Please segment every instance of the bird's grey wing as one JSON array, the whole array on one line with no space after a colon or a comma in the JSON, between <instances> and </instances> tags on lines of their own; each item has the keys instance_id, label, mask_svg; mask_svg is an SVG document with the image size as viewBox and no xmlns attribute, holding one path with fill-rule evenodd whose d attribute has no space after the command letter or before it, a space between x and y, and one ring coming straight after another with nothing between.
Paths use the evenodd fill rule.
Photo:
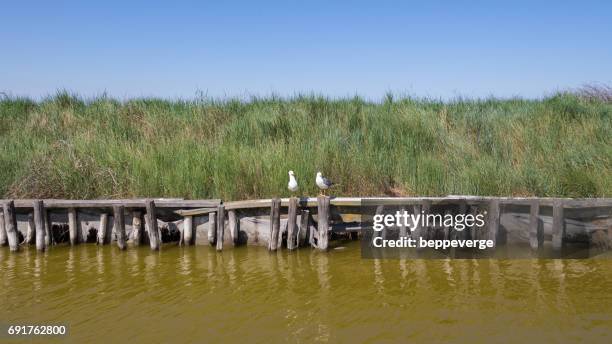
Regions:
<instances>
[{"instance_id":1,"label":"bird's grey wing","mask_svg":"<svg viewBox=\"0 0 612 344\"><path fill-rule=\"evenodd\" d=\"M323 183L329 187L333 185L333 182L326 178L327 177L322 177Z\"/></svg>"}]
</instances>

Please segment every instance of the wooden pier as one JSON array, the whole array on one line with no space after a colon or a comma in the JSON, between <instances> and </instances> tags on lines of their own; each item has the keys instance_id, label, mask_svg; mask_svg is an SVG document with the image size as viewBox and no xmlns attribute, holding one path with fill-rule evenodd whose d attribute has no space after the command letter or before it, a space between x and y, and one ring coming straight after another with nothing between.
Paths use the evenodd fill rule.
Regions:
<instances>
[{"instance_id":1,"label":"wooden pier","mask_svg":"<svg viewBox=\"0 0 612 344\"><path fill-rule=\"evenodd\" d=\"M319 197L281 198L226 202L216 199L208 200L157 199L97 200L60 200L56 199L0 200L2 207L0 214L0 245L9 247L12 252L25 245L35 245L37 250L44 251L50 246L62 242L73 245L89 242L104 246L114 241L119 249L148 244L152 250L159 250L166 237L172 238L173 230L179 232L177 243L181 245L210 245L220 252L226 247L246 244L265 245L271 252L284 248L290 250L310 246L323 251L328 250L334 235L344 235L354 240L363 229L360 224L360 207L375 201L381 212L387 206L396 206L416 213L445 208L445 212L486 213L486 230L479 234L471 234L450 228L441 228L444 238L456 238L470 235L481 236L496 243L505 243L513 228L503 223L503 213L508 209L525 215L526 241L534 251L545 245L543 216L551 219L550 245L558 251L573 234L565 231L569 213L584 212L598 218L597 222L590 230L603 232L599 234L612 240L612 198L585 199L454 196L441 197L361 198L319 196ZM438 236L435 228L423 227L408 235ZM406 228L399 228L400 234L407 235Z\"/></svg>"}]
</instances>

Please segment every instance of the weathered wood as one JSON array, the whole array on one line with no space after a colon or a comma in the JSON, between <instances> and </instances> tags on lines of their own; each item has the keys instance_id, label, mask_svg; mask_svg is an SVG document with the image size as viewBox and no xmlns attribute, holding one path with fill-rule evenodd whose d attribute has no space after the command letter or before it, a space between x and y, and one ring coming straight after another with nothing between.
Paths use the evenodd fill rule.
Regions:
<instances>
[{"instance_id":1,"label":"weathered wood","mask_svg":"<svg viewBox=\"0 0 612 344\"><path fill-rule=\"evenodd\" d=\"M330 198L326 196L318 196L318 213L317 217L318 219L317 223L318 233L319 237L318 238L317 245L319 250L328 250L328 236L329 224L330 202Z\"/></svg>"},{"instance_id":2,"label":"weathered wood","mask_svg":"<svg viewBox=\"0 0 612 344\"><path fill-rule=\"evenodd\" d=\"M78 237L77 209L73 208L69 208L68 211L68 219L69 233L69 237L70 245L75 245L79 243Z\"/></svg>"},{"instance_id":3,"label":"weathered wood","mask_svg":"<svg viewBox=\"0 0 612 344\"><path fill-rule=\"evenodd\" d=\"M399 231L399 235L401 238L406 237L407 237L407 228L406 224L402 221L400 221ZM402 215L406 212L406 206L401 206L399 210Z\"/></svg>"},{"instance_id":4,"label":"weathered wood","mask_svg":"<svg viewBox=\"0 0 612 344\"><path fill-rule=\"evenodd\" d=\"M7 235L7 239L10 250L14 252L19 250L19 246L17 230L17 224L14 203L14 201L10 200L3 203L3 209L5 220L5 227Z\"/></svg>"},{"instance_id":5,"label":"weathered wood","mask_svg":"<svg viewBox=\"0 0 612 344\"><path fill-rule=\"evenodd\" d=\"M139 210L134 210L132 213L132 241L134 245L138 246L142 243L143 231L144 231L142 217L142 212Z\"/></svg>"},{"instance_id":6,"label":"weathered wood","mask_svg":"<svg viewBox=\"0 0 612 344\"><path fill-rule=\"evenodd\" d=\"M234 210L230 210L227 212L228 218L228 225L232 242L234 245L238 245L239 241L239 220L237 217L236 211Z\"/></svg>"},{"instance_id":7,"label":"weathered wood","mask_svg":"<svg viewBox=\"0 0 612 344\"><path fill-rule=\"evenodd\" d=\"M278 198L273 199L271 204L270 219L270 233L269 250L273 251L277 250L279 231L280 233L280 214L281 200Z\"/></svg>"},{"instance_id":8,"label":"weathered wood","mask_svg":"<svg viewBox=\"0 0 612 344\"><path fill-rule=\"evenodd\" d=\"M145 217L149 231L149 238L150 246L151 250L159 250L160 246L160 235L157 222L156 209L156 203L151 199L145 200L146 212L146 217Z\"/></svg>"},{"instance_id":9,"label":"weathered wood","mask_svg":"<svg viewBox=\"0 0 612 344\"><path fill-rule=\"evenodd\" d=\"M111 231L109 230L108 221L108 214L106 213L101 213L100 216L100 222L98 231L97 236L98 234L97 243L99 245L103 245L109 243L111 238Z\"/></svg>"},{"instance_id":10,"label":"weathered wood","mask_svg":"<svg viewBox=\"0 0 612 344\"><path fill-rule=\"evenodd\" d=\"M53 238L52 224L49 213L46 207L44 207L43 212L44 219L45 223L45 247L49 247L55 243L54 236Z\"/></svg>"},{"instance_id":11,"label":"weathered wood","mask_svg":"<svg viewBox=\"0 0 612 344\"><path fill-rule=\"evenodd\" d=\"M413 229L411 229L410 237L413 239L418 240L422 235L422 230L421 226L419 222L412 224ZM421 214L421 209L422 205L413 205L413 213L415 216Z\"/></svg>"},{"instance_id":12,"label":"weathered wood","mask_svg":"<svg viewBox=\"0 0 612 344\"><path fill-rule=\"evenodd\" d=\"M225 209L224 205L219 205L217 209L217 231L216 250L220 252L223 248L224 238L225 216Z\"/></svg>"},{"instance_id":13,"label":"weathered wood","mask_svg":"<svg viewBox=\"0 0 612 344\"><path fill-rule=\"evenodd\" d=\"M209 214L209 221L208 236L208 240L210 245L215 245L216 239L216 235L217 227L216 225L217 221L216 222L217 217L216 212L212 212L210 213Z\"/></svg>"},{"instance_id":14,"label":"weathered wood","mask_svg":"<svg viewBox=\"0 0 612 344\"><path fill-rule=\"evenodd\" d=\"M297 234L297 213L298 199L295 197L291 197L290 199L288 211L287 236L287 250L294 250L297 246L296 240Z\"/></svg>"},{"instance_id":15,"label":"weathered wood","mask_svg":"<svg viewBox=\"0 0 612 344\"><path fill-rule=\"evenodd\" d=\"M307 209L302 209L301 213L300 226L297 238L297 247L304 246L308 242L310 229L309 226L310 224L309 219L310 215L310 211Z\"/></svg>"},{"instance_id":16,"label":"weathered wood","mask_svg":"<svg viewBox=\"0 0 612 344\"><path fill-rule=\"evenodd\" d=\"M553 249L558 250L562 249L563 241L563 237L565 230L563 200L556 200L553 203L553 212L552 235L552 245Z\"/></svg>"},{"instance_id":17,"label":"weathered wood","mask_svg":"<svg viewBox=\"0 0 612 344\"><path fill-rule=\"evenodd\" d=\"M420 236L421 236L425 239L433 239L432 235L434 231L432 230L431 226L427 226L427 221L425 221L426 225L422 227L419 225ZM430 213L432 202L432 201L428 199L425 199L421 201L421 209L422 216L426 216Z\"/></svg>"},{"instance_id":18,"label":"weathered wood","mask_svg":"<svg viewBox=\"0 0 612 344\"><path fill-rule=\"evenodd\" d=\"M533 199L535 200L531 200L530 209L530 214L529 235L530 247L533 249L537 249L542 246L543 243L539 240L538 232L539 224L539 215L540 205L538 199Z\"/></svg>"},{"instance_id":19,"label":"weathered wood","mask_svg":"<svg viewBox=\"0 0 612 344\"><path fill-rule=\"evenodd\" d=\"M6 231L5 226L5 222L4 211L3 211L1 212L0 213L0 246L6 246L8 243Z\"/></svg>"},{"instance_id":20,"label":"weathered wood","mask_svg":"<svg viewBox=\"0 0 612 344\"><path fill-rule=\"evenodd\" d=\"M193 241L193 216L185 216L183 220L183 245L188 246L192 245Z\"/></svg>"},{"instance_id":21,"label":"weathered wood","mask_svg":"<svg viewBox=\"0 0 612 344\"><path fill-rule=\"evenodd\" d=\"M116 205L122 205L126 208L145 208L148 199L120 199L98 200L73 200L51 199L44 199L45 207L52 209L57 208L61 209L74 208L111 208ZM150 199L155 202L156 206L166 208L196 208L215 207L221 203L220 199L197 200L171 199L163 198ZM13 200L16 208L31 208L34 199Z\"/></svg>"},{"instance_id":22,"label":"weathered wood","mask_svg":"<svg viewBox=\"0 0 612 344\"><path fill-rule=\"evenodd\" d=\"M35 240L36 228L33 213L29 213L28 216L28 222L26 234L24 241L25 244L30 245L35 244Z\"/></svg>"},{"instance_id":23,"label":"weathered wood","mask_svg":"<svg viewBox=\"0 0 612 344\"><path fill-rule=\"evenodd\" d=\"M495 246L497 243L499 236L500 214L500 207L499 200L495 199L489 200L488 213L488 231L489 237L488 239L493 241Z\"/></svg>"},{"instance_id":24,"label":"weathered wood","mask_svg":"<svg viewBox=\"0 0 612 344\"><path fill-rule=\"evenodd\" d=\"M42 200L38 200L33 203L34 222L36 230L36 247L38 251L44 251L46 247L45 240L45 219L44 204Z\"/></svg>"},{"instance_id":25,"label":"weathered wood","mask_svg":"<svg viewBox=\"0 0 612 344\"><path fill-rule=\"evenodd\" d=\"M125 221L124 206L118 205L113 207L113 213L114 227L117 238L117 246L122 250L126 250L126 238Z\"/></svg>"}]
</instances>

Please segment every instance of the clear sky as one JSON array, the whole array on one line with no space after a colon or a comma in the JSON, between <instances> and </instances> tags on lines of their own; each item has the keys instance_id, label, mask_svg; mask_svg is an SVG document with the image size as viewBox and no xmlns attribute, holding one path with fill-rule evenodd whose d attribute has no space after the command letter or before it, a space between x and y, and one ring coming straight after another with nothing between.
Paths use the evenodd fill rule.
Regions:
<instances>
[{"instance_id":1,"label":"clear sky","mask_svg":"<svg viewBox=\"0 0 612 344\"><path fill-rule=\"evenodd\" d=\"M120 98L146 96L194 98L198 91L213 97L279 94L314 93L336 97L359 95L376 100L389 91L400 94L448 98L459 96L539 97L560 89L574 88L592 82L612 84L612 1L416 1L281 1L277 2L233 1L190 2L170 1L166 3L105 0L93 5L85 1L1 1L0 5L0 92L41 98L63 88L88 97L105 93Z\"/></svg>"}]
</instances>

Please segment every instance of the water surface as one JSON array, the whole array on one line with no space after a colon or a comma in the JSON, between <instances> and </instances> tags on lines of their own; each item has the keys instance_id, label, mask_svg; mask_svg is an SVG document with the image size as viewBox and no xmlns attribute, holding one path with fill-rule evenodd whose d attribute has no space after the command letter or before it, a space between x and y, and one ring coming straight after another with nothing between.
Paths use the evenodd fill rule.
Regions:
<instances>
[{"instance_id":1,"label":"water surface","mask_svg":"<svg viewBox=\"0 0 612 344\"><path fill-rule=\"evenodd\" d=\"M0 322L20 324L68 324L70 334L65 339L75 342L101 342L124 341L138 342L201 341L228 342L311 341L350 342L442 341L477 342L565 341L612 342L612 259L573 260L361 260L358 241L343 249L321 254L306 248L296 252L271 253L260 247L240 247L219 253L208 247L187 247L165 246L161 252L150 252L148 248L130 248L123 253L113 246L81 245L75 248L55 247L42 255L31 248L15 254L9 253L7 248L0 248Z\"/></svg>"}]
</instances>

